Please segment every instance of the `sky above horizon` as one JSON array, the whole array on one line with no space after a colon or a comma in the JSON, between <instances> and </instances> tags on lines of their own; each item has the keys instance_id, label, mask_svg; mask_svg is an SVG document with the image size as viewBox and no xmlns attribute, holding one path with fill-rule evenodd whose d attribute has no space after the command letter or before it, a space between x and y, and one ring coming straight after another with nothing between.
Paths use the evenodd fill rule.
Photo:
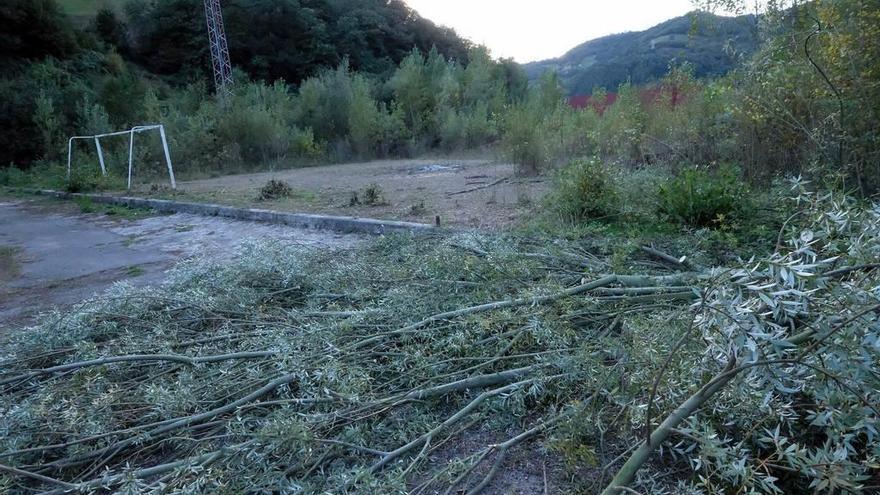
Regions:
<instances>
[{"instance_id":1,"label":"sky above horizon","mask_svg":"<svg viewBox=\"0 0 880 495\"><path fill-rule=\"evenodd\" d=\"M588 40L615 33L644 30L669 19L683 15L695 9L693 0L622 0L606 1L584 0L456 0L405 0L408 4L422 15L436 23L454 28L460 35L476 43L486 45L495 57L511 58L521 63L558 57L574 47Z\"/></svg>"}]
</instances>

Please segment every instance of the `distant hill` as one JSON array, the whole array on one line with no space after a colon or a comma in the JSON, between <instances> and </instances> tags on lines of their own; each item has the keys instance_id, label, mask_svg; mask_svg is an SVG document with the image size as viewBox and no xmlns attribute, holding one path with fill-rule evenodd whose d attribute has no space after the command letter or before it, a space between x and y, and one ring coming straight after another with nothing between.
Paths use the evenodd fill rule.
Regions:
<instances>
[{"instance_id":1,"label":"distant hill","mask_svg":"<svg viewBox=\"0 0 880 495\"><path fill-rule=\"evenodd\" d=\"M595 86L612 90L629 79L636 84L657 80L665 74L671 61L692 63L698 77L721 75L729 71L737 62L739 54L750 54L758 47L758 38L755 15L724 17L702 12L695 12L670 20L644 31L616 34L588 41L574 48L561 57L522 65L531 79L535 80L547 71L556 71L569 94L589 94Z\"/></svg>"}]
</instances>

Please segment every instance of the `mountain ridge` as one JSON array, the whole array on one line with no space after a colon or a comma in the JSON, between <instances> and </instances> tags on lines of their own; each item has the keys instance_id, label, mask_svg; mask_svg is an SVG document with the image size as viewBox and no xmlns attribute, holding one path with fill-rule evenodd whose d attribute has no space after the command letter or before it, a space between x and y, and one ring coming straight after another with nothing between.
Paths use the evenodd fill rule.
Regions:
<instances>
[{"instance_id":1,"label":"mountain ridge","mask_svg":"<svg viewBox=\"0 0 880 495\"><path fill-rule=\"evenodd\" d=\"M758 46L757 18L754 14L727 18L698 10L666 21L643 31L633 31L609 35L587 41L571 49L560 57L522 64L530 80L534 81L547 71L555 71L569 94L590 94L595 86L613 90L620 84L627 81L638 84L654 81L662 77L672 63L689 62L698 78L723 75L737 64L740 56L752 53Z\"/></svg>"}]
</instances>

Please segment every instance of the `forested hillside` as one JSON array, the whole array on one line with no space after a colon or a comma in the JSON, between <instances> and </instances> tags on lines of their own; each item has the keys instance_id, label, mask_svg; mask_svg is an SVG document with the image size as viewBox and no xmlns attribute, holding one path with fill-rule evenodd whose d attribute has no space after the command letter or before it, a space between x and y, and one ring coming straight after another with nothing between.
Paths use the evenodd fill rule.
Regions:
<instances>
[{"instance_id":1,"label":"forested hillside","mask_svg":"<svg viewBox=\"0 0 880 495\"><path fill-rule=\"evenodd\" d=\"M702 12L693 12L685 16L675 18L644 31L616 34L588 41L574 48L559 58L525 64L524 68L532 81L548 70L557 72L563 85L570 94L589 94L597 86L613 91L619 84L629 81L638 84L659 80L668 70L671 64L690 63L697 77L723 75L756 50L759 42L756 16L724 17Z\"/></svg>"},{"instance_id":2,"label":"forested hillside","mask_svg":"<svg viewBox=\"0 0 880 495\"><path fill-rule=\"evenodd\" d=\"M333 156L348 157L353 149L373 153L381 136L383 153L411 147L404 142L437 142L437 137L413 136L405 123L424 129L422 112L433 107L438 91L424 87L413 93L404 86L418 84L429 53L433 76L446 74L464 85L467 77L482 87L463 94L449 86L452 98L487 104L493 109L506 102L507 86L524 88L525 80L514 63L499 64L448 28L436 26L398 0L236 0L223 3L232 60L241 85L236 97L266 99L265 89L248 88L252 80L271 86L279 99L272 109L251 100L230 106L241 109L240 121L221 115L211 95L212 85L202 0L133 0L121 6L97 9L87 22L71 19L55 0L12 0L0 6L0 69L0 123L7 131L0 139L5 155L0 162L28 168L36 159L55 160L62 154L65 136L89 131L98 132L155 119L168 107L182 112L179 118L165 117L174 132L174 140L201 162L214 160L219 152L227 164L250 160L295 159L338 150ZM299 86L312 105L329 109L314 123L316 111L301 107L295 114L285 105ZM273 134L300 137L270 146L243 141ZM347 138L351 125L383 126L358 133L357 144ZM86 3L66 0L65 6L81 15L89 10ZM347 101L363 115L349 120ZM464 66L475 56L477 64L465 75ZM223 145L213 145L222 135Z\"/></svg>"},{"instance_id":3,"label":"forested hillside","mask_svg":"<svg viewBox=\"0 0 880 495\"><path fill-rule=\"evenodd\" d=\"M347 56L352 69L373 73L382 73L391 70L415 47L425 52L435 46L445 57L465 61L469 44L449 28L438 26L419 15L400 0L230 0L222 3L231 55L237 68L244 70L252 77L272 81L281 78L295 84L321 67L336 66ZM88 15L89 3L93 9L90 17L99 16L99 33L103 39L150 71L182 80L190 80L207 72L208 61L203 4L201 0L138 0L110 3L93 0L60 0L63 9L76 14L78 19Z\"/></svg>"}]
</instances>

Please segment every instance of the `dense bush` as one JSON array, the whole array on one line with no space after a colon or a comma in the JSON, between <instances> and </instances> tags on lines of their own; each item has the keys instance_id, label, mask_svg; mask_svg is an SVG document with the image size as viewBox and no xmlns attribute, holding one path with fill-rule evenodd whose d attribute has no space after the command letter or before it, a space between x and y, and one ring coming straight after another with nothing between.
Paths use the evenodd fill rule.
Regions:
<instances>
[{"instance_id":1,"label":"dense bush","mask_svg":"<svg viewBox=\"0 0 880 495\"><path fill-rule=\"evenodd\" d=\"M550 207L564 220L574 222L592 219L606 218L619 212L619 195L612 172L599 160L594 158L574 160L559 171L554 192L548 199Z\"/></svg>"},{"instance_id":2,"label":"dense bush","mask_svg":"<svg viewBox=\"0 0 880 495\"><path fill-rule=\"evenodd\" d=\"M487 58L473 57L483 65L482 72L450 62L434 51L426 58L414 52L389 84L391 93L402 98L380 101L385 88L379 82L351 70L347 63L321 72L303 82L298 91L283 83L239 82L233 94L222 101L212 96L203 82L177 87L144 79L116 55L91 52L87 56L63 62L48 61L32 65L26 77L3 81L0 92L11 96L2 102L10 109L5 116L21 140L11 144L12 160L25 166L36 157L62 161L66 154L66 140L70 135L98 133L144 123L162 122L166 127L176 167L183 175L235 170L310 164L320 160L334 161L419 153L440 146L450 151L491 143L498 137L498 120L508 100L506 73ZM162 173L162 156L147 136L144 145L135 147L141 177ZM404 89L402 81L409 70L422 74ZM121 141L108 140L107 154L122 150ZM427 95L432 95L428 106L412 106ZM444 89L435 95L432 85L441 83ZM95 66L104 72L95 74Z\"/></svg>"},{"instance_id":3,"label":"dense bush","mask_svg":"<svg viewBox=\"0 0 880 495\"><path fill-rule=\"evenodd\" d=\"M734 168L724 167L719 170L711 172L703 168L688 168L680 172L678 176L661 185L659 189L660 212L675 221L696 227L711 227L722 226L741 211L748 196L745 184L738 177Z\"/></svg>"},{"instance_id":4,"label":"dense bush","mask_svg":"<svg viewBox=\"0 0 880 495\"><path fill-rule=\"evenodd\" d=\"M731 134L736 138L738 159L748 177L761 180L780 174L807 174L846 189L870 195L880 190L880 40L880 21L877 17L878 5L875 0L822 0L813 2L770 2L762 19L763 45L729 80L733 100L726 114L734 123ZM713 3L728 8L746 8L744 0L727 0Z\"/></svg>"},{"instance_id":5,"label":"dense bush","mask_svg":"<svg viewBox=\"0 0 880 495\"><path fill-rule=\"evenodd\" d=\"M604 156L609 158L613 157L634 163L641 163L644 157L643 143L647 140L645 132L648 118L643 103L640 98L639 89L627 83L618 87L618 94L616 102L606 110L595 131L600 153Z\"/></svg>"},{"instance_id":6,"label":"dense bush","mask_svg":"<svg viewBox=\"0 0 880 495\"><path fill-rule=\"evenodd\" d=\"M124 179L111 173L103 175L98 167L77 167L72 169L70 179L67 181L65 189L69 192L74 193L96 191L121 190L125 188L125 183Z\"/></svg>"},{"instance_id":7,"label":"dense bush","mask_svg":"<svg viewBox=\"0 0 880 495\"><path fill-rule=\"evenodd\" d=\"M353 155L363 157L375 156L378 149L378 139L386 133L380 127L384 122L380 115L381 108L374 96L374 85L362 74L353 73L349 68L348 63L345 62L336 69L323 71L318 75L305 81L301 87L290 117L299 125L314 132L317 139L328 144L339 158L347 158Z\"/></svg>"}]
</instances>

